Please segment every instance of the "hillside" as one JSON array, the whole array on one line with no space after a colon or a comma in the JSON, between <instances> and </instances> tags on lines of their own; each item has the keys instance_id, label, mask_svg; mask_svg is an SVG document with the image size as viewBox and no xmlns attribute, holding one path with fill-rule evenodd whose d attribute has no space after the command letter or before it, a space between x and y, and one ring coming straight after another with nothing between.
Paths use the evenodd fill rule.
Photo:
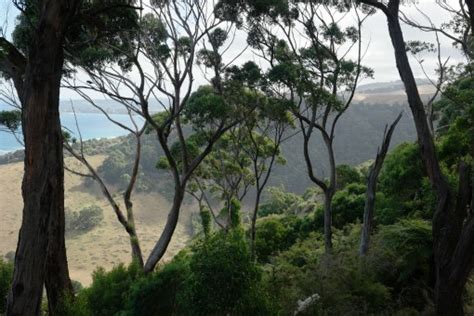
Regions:
<instances>
[{"instance_id":1,"label":"hillside","mask_svg":"<svg viewBox=\"0 0 474 316\"><path fill-rule=\"evenodd\" d=\"M374 158L381 141L386 124L390 124L400 112L405 112L393 136L392 148L403 142L414 140L416 135L411 114L404 102L405 95L401 87L395 84L390 90L386 85L367 87L358 93L356 102L341 119L336 132L335 148L337 164L357 165ZM67 240L69 260L72 278L88 285L91 280L91 272L98 266L109 268L121 262L128 262L130 258L128 237L119 225L113 212L97 188L85 185L82 178L66 173L66 207L72 210L77 210L84 206L95 204L104 208L105 218L99 227L85 234ZM162 153L153 135L145 135L142 169L146 175L149 190L137 193L134 199L138 232L143 244L145 254L149 252L162 230L170 204L169 191L172 185L168 173L155 170L156 161ZM0 185L1 217L4 221L0 227L0 253L5 254L14 250L21 221L21 182L23 169L21 151L11 155L0 157L0 171L2 178ZM302 155L302 138L297 134L282 145L282 151L288 163L277 167L268 185L274 186L283 186L286 190L301 194L312 184L309 179ZM100 166L107 157L104 153L119 152L126 156L125 161L131 162L130 139L125 137L112 140L90 141L88 147L93 155L91 159L95 166ZM192 211L191 200L187 199L176 234L167 254L167 259L178 252L190 238L191 215ZM315 162L315 171L318 175L327 176L327 166L325 149L321 141L315 138L312 153ZM422 89L427 92L426 97L432 92L432 86L424 85ZM67 157L67 164L71 166L78 163Z\"/></svg>"},{"instance_id":2,"label":"hillside","mask_svg":"<svg viewBox=\"0 0 474 316\"><path fill-rule=\"evenodd\" d=\"M79 177L66 172L65 177L65 206L71 210L77 210L84 206L94 204L104 208L104 219L98 227L85 234L67 239L67 251L71 277L85 285L91 284L91 272L99 266L109 269L120 262L130 262L130 251L128 237L118 222L112 210L99 191L93 191L84 187L83 180ZM0 254L6 254L15 250L21 219L22 205L21 186L23 163L13 163L0 166L0 173L2 177L0 184L0 216L2 220L0 227ZM149 193L145 194L137 194L134 202L138 234L141 239L144 252L148 254L163 228L170 205L159 193ZM180 221L165 259L170 258L183 248L189 238L189 223L190 205L185 205ZM96 166L102 163L104 156L95 156L90 158L92 163ZM78 164L69 158L65 161L70 167Z\"/></svg>"}]
</instances>

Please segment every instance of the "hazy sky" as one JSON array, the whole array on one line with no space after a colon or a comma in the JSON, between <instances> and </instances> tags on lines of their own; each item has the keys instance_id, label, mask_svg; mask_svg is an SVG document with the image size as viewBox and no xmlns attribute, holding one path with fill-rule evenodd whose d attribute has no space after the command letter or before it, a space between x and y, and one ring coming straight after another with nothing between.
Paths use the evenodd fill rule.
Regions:
<instances>
[{"instance_id":1,"label":"hazy sky","mask_svg":"<svg viewBox=\"0 0 474 316\"><path fill-rule=\"evenodd\" d=\"M365 83L399 80L399 76L395 64L394 55L387 29L385 17L381 12L377 12L376 14L368 18L364 26L363 33L363 37L364 45L370 44L364 59L363 63L375 70L375 80L365 80ZM432 19L432 20L438 26L447 20L447 15L436 5L435 0L419 0L417 6ZM1 22L8 27L6 32L11 32L14 26L14 20L15 10L11 4L11 0L0 0L0 21L7 21L7 24ZM440 35L442 45L441 52L444 58L450 56L450 63L456 63L462 61L462 57L457 49L453 48L450 40ZM434 42L434 34L423 32L403 25L405 40L418 40ZM433 75L436 64L436 54L427 54L424 58L424 65L429 74ZM426 22L416 10L415 5L403 6L403 11L409 16L416 18L420 22ZM259 63L258 57L256 57L252 51L249 50L236 60L237 65L248 60L252 60ZM239 34L234 42L236 49L246 46L246 39L244 34ZM412 64L416 77L425 78L425 77L418 64L413 61ZM72 92L66 90L62 92L63 99L77 98ZM201 74L197 73L196 86L205 82ZM452 0L447 2L452 3L455 7L457 2Z\"/></svg>"}]
</instances>

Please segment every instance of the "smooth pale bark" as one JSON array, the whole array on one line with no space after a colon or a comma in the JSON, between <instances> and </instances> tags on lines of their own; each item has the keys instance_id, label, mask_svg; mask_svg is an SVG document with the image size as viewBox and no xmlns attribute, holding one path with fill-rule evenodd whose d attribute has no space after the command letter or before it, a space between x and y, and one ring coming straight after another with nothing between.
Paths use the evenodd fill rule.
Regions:
<instances>
[{"instance_id":1,"label":"smooth pale bark","mask_svg":"<svg viewBox=\"0 0 474 316\"><path fill-rule=\"evenodd\" d=\"M364 209L363 223L361 236L360 251L360 255L366 255L368 251L370 242L370 236L372 232L373 220L375 208L376 196L377 180L390 145L391 139L396 126L402 117L402 112L391 125L389 129L385 131L381 148L378 151L375 161L371 167L368 175L367 182L366 199Z\"/></svg>"},{"instance_id":2,"label":"smooth pale bark","mask_svg":"<svg viewBox=\"0 0 474 316\"><path fill-rule=\"evenodd\" d=\"M64 36L68 23L77 9L78 1L44 1L40 2L40 13L33 40L29 48L29 53L22 84L22 90L18 91L22 102L22 120L25 148L25 172L22 185L22 193L24 202L23 217L16 253L12 288L7 299L7 315L39 315L43 289L45 282L48 292L50 312L54 315L62 297L73 292L69 278L64 237L64 187L62 134L59 113L59 100L60 84L64 60L63 45Z\"/></svg>"},{"instance_id":3,"label":"smooth pale bark","mask_svg":"<svg viewBox=\"0 0 474 316\"><path fill-rule=\"evenodd\" d=\"M165 227L158 241L155 245L145 264L144 269L145 273L151 273L154 269L157 264L165 254L168 247L170 243L179 220L180 209L184 198L185 190L181 187L177 187L175 190L174 201L166 222Z\"/></svg>"},{"instance_id":4,"label":"smooth pale bark","mask_svg":"<svg viewBox=\"0 0 474 316\"><path fill-rule=\"evenodd\" d=\"M436 153L433 137L430 133L426 114L406 52L404 39L399 20L400 0L391 0L385 5L375 0L360 0L360 2L373 6L383 11L387 18L389 33L395 53L397 67L401 78L404 83L409 105L414 118L421 155L427 174L437 195L437 207L433 219L433 246L436 284L435 282L435 306L437 315L464 315L462 295L469 275L474 265L474 214L467 212L470 204L472 210L473 187L471 181L471 169L462 162L459 169L459 188L457 198L451 191L447 182L442 173Z\"/></svg>"}]
</instances>

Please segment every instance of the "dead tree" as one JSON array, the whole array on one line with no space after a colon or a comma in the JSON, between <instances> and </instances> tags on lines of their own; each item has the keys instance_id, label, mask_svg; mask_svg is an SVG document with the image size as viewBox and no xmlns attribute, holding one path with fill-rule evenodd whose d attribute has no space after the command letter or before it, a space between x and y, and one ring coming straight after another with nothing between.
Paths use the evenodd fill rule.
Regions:
<instances>
[{"instance_id":1,"label":"dead tree","mask_svg":"<svg viewBox=\"0 0 474 316\"><path fill-rule=\"evenodd\" d=\"M394 131L398 123L402 117L402 113L400 113L396 120L392 123L388 129L388 131L386 126L383 138L382 146L378 149L375 161L371 166L368 174L367 181L366 199L364 209L363 222L360 247L360 255L365 256L368 252L370 241L370 237L373 227L373 220L375 209L377 182L379 174L381 170L390 145L391 139Z\"/></svg>"}]
</instances>

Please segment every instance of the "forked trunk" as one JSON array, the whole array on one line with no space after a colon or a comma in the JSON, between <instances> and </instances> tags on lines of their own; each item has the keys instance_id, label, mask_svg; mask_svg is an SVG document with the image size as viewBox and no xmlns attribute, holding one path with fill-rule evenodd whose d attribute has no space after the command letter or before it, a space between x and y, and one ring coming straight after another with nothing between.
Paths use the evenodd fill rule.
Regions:
<instances>
[{"instance_id":1,"label":"forked trunk","mask_svg":"<svg viewBox=\"0 0 474 316\"><path fill-rule=\"evenodd\" d=\"M371 166L367 180L366 199L364 209L363 222L359 254L363 256L367 254L369 247L371 234L373 227L373 221L375 209L376 195L378 177L390 145L391 138L396 126L402 117L402 113L400 113L396 120L392 124L389 129L385 129L382 146L378 151L374 164Z\"/></svg>"}]
</instances>

